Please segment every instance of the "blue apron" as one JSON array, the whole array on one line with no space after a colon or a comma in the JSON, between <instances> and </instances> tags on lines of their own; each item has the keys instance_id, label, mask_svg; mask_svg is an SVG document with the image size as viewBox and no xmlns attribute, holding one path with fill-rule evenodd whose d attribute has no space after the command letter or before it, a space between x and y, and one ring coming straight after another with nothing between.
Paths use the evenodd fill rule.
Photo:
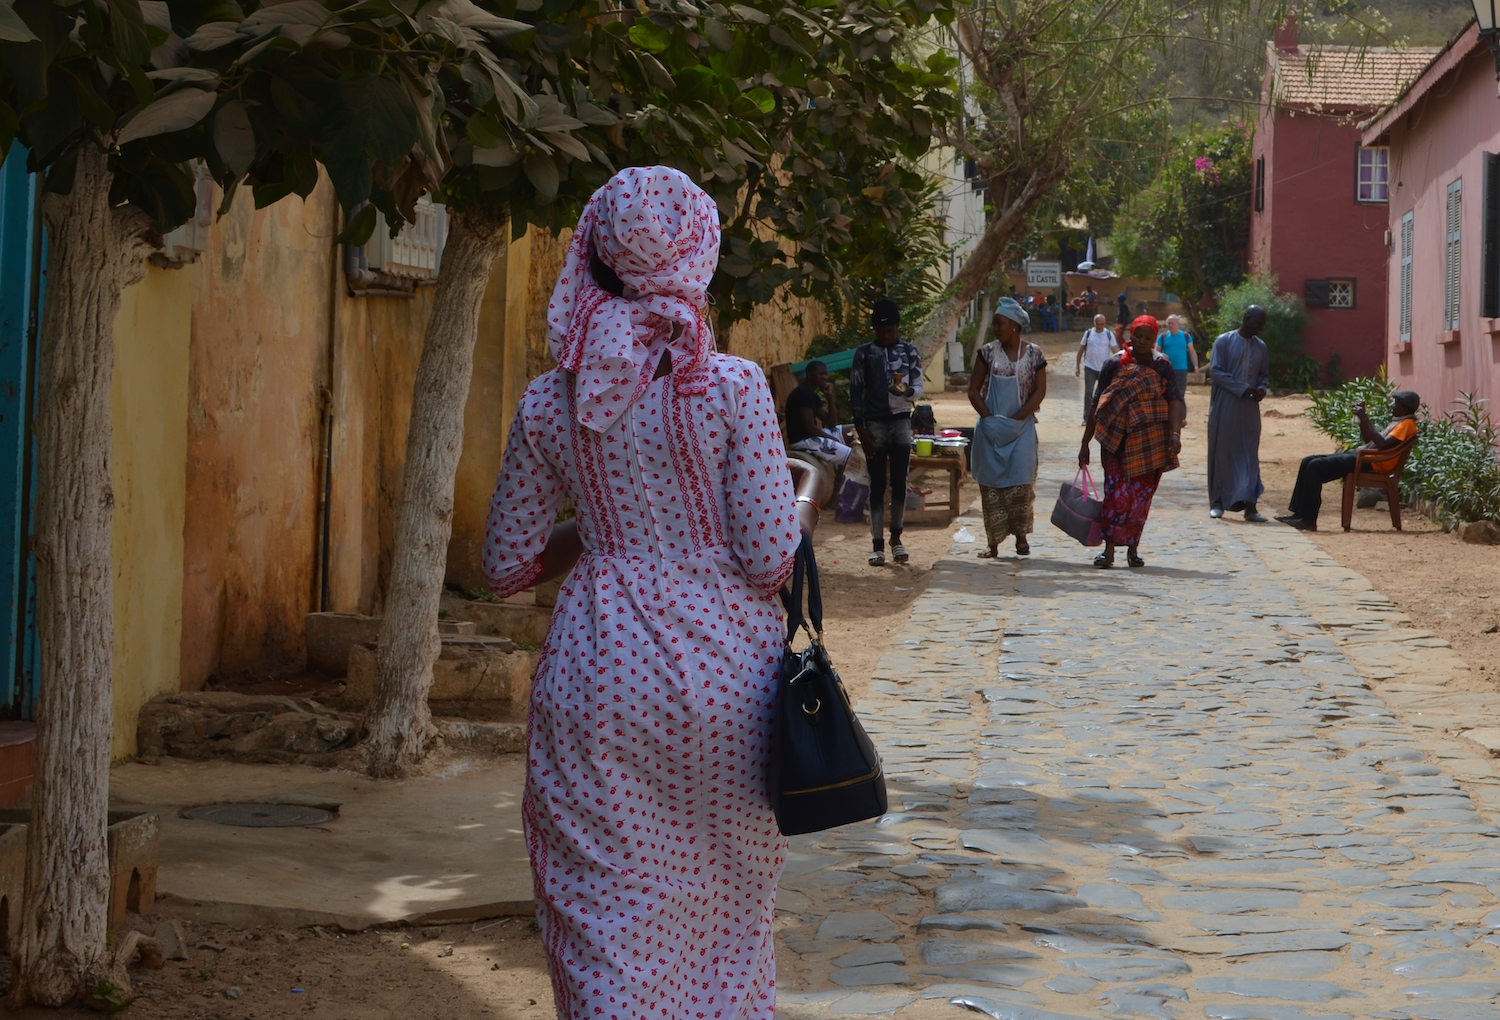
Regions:
<instances>
[{"instance_id":1,"label":"blue apron","mask_svg":"<svg viewBox=\"0 0 1500 1020\"><path fill-rule=\"evenodd\" d=\"M1034 415L1021 422L1011 417L1021 406L1018 378L990 375L986 403L991 415L978 420L972 442L970 473L981 486L998 489L1034 483L1037 475L1038 445Z\"/></svg>"}]
</instances>

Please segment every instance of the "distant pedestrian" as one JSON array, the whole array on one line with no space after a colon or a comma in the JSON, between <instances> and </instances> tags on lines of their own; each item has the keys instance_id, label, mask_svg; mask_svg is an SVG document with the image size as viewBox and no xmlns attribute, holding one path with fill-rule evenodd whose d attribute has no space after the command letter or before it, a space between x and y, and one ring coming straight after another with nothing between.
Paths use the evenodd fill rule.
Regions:
<instances>
[{"instance_id":1,"label":"distant pedestrian","mask_svg":"<svg viewBox=\"0 0 1500 1020\"><path fill-rule=\"evenodd\" d=\"M889 488L891 552L895 563L906 563L910 555L901 543L913 435L911 417L915 400L923 395L923 367L916 347L899 339L900 309L894 301L885 298L874 303L871 320L876 339L855 350L850 380L851 411L865 457L870 480L869 508L873 549L868 561L871 566L885 565L884 523L887 492Z\"/></svg>"},{"instance_id":2,"label":"distant pedestrian","mask_svg":"<svg viewBox=\"0 0 1500 1020\"><path fill-rule=\"evenodd\" d=\"M1259 405L1269 388L1269 351L1258 335L1268 319L1264 310L1253 304L1245 311L1239 328L1222 334L1215 340L1210 359L1211 398L1208 425L1208 455L1207 476L1212 518L1222 518L1225 511L1243 511L1247 521L1260 523L1267 520L1257 509L1257 501L1264 491L1259 468L1258 450L1262 425Z\"/></svg>"},{"instance_id":3,"label":"distant pedestrian","mask_svg":"<svg viewBox=\"0 0 1500 1020\"><path fill-rule=\"evenodd\" d=\"M1075 377L1082 372L1084 380L1083 422L1087 422L1089 410L1092 406L1098 376L1106 361L1120 349L1114 333L1107 328L1105 315L1097 313L1093 319L1093 326L1083 335L1075 360Z\"/></svg>"},{"instance_id":4,"label":"distant pedestrian","mask_svg":"<svg viewBox=\"0 0 1500 1020\"><path fill-rule=\"evenodd\" d=\"M1179 392L1185 397L1189 371L1196 373L1199 367L1197 355L1191 334L1181 328L1181 320L1176 314L1168 316L1166 322L1167 329L1157 338L1156 347L1168 356L1175 374Z\"/></svg>"},{"instance_id":5,"label":"distant pedestrian","mask_svg":"<svg viewBox=\"0 0 1500 1020\"><path fill-rule=\"evenodd\" d=\"M1122 343L1125 339L1124 328L1132 321L1132 317L1126 294L1122 291L1117 297L1117 304L1116 325L1121 328L1120 336Z\"/></svg>"},{"instance_id":6,"label":"distant pedestrian","mask_svg":"<svg viewBox=\"0 0 1500 1020\"><path fill-rule=\"evenodd\" d=\"M1104 500L1101 522L1106 549L1093 561L1098 568L1113 567L1117 545L1126 545L1129 567L1145 566L1137 548L1162 474L1178 466L1185 407L1168 360L1156 352L1154 344L1160 327L1153 317L1143 314L1132 323L1129 347L1105 363L1080 449L1078 464L1086 468L1090 459L1089 442L1098 434L1105 477Z\"/></svg>"},{"instance_id":7,"label":"distant pedestrian","mask_svg":"<svg viewBox=\"0 0 1500 1020\"><path fill-rule=\"evenodd\" d=\"M1316 531L1321 505L1321 488L1323 484L1341 479L1354 471L1358 453L1351 451L1326 455L1308 456L1302 460L1289 506L1290 514L1278 516L1276 520L1302 530ZM1363 451L1391 451L1417 434L1416 415L1420 407L1420 397L1414 391L1405 390L1392 393L1392 423L1383 432L1374 428L1368 417L1363 402L1356 403L1353 412L1365 443ZM1400 460L1395 454L1385 457L1369 457L1367 462L1372 472L1393 472Z\"/></svg>"},{"instance_id":8,"label":"distant pedestrian","mask_svg":"<svg viewBox=\"0 0 1500 1020\"><path fill-rule=\"evenodd\" d=\"M844 434L836 430L838 417L836 396L830 380L828 368L824 362L815 360L806 365L803 381L788 395L785 407L787 439L790 450L807 453L832 465L836 470L843 468L853 451L844 441Z\"/></svg>"},{"instance_id":9,"label":"distant pedestrian","mask_svg":"<svg viewBox=\"0 0 1500 1020\"><path fill-rule=\"evenodd\" d=\"M1000 298L992 322L995 339L977 352L968 390L969 401L981 418L975 428L971 453L971 471L980 486L988 548L977 553L981 558L994 558L1003 539L1013 535L1018 556L1030 555L1028 536L1032 532L1038 447L1035 414L1047 394L1046 359L1040 347L1022 339L1020 327L1026 320L1026 312L1013 298Z\"/></svg>"}]
</instances>

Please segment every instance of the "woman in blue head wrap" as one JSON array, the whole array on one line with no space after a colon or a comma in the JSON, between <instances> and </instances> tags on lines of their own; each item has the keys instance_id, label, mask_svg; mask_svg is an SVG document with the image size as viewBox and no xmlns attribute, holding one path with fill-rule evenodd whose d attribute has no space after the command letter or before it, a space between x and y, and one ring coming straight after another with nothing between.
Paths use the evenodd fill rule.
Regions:
<instances>
[{"instance_id":1,"label":"woman in blue head wrap","mask_svg":"<svg viewBox=\"0 0 1500 1020\"><path fill-rule=\"evenodd\" d=\"M1046 359L1040 347L1021 338L1021 327L1029 322L1026 311L1012 297L1000 298L992 322L994 339L977 351L968 393L970 402L980 416L975 429L970 469L980 487L988 547L977 554L983 558L994 558L1003 539L1014 535L1016 554L1025 557L1030 551L1027 537L1032 531L1038 444L1034 415L1047 394Z\"/></svg>"}]
</instances>

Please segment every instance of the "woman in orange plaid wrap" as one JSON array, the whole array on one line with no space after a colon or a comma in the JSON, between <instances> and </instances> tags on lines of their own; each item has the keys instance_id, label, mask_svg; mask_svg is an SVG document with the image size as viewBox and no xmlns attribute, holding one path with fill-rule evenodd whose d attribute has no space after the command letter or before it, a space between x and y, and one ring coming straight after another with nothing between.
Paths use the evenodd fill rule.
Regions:
<instances>
[{"instance_id":1,"label":"woman in orange plaid wrap","mask_svg":"<svg viewBox=\"0 0 1500 1020\"><path fill-rule=\"evenodd\" d=\"M1141 314L1131 325L1129 347L1109 360L1100 372L1095 399L1090 409L1078 460L1082 468L1090 463L1089 441L1098 437L1105 477L1102 525L1105 549L1093 562L1100 568L1113 567L1117 545L1126 545L1129 567L1145 566L1138 553L1140 537L1163 472L1177 467L1185 405L1169 360L1154 348L1159 329L1156 318Z\"/></svg>"}]
</instances>

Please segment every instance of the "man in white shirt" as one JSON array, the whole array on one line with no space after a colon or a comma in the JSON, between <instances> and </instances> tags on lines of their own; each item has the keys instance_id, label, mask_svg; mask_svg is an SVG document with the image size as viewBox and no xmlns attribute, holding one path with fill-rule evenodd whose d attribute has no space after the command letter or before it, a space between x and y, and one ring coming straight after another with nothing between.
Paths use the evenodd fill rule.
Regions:
<instances>
[{"instance_id":1,"label":"man in white shirt","mask_svg":"<svg viewBox=\"0 0 1500 1020\"><path fill-rule=\"evenodd\" d=\"M1083 412L1083 419L1086 424L1098 377L1107 360L1119 349L1113 332L1108 329L1106 317L1100 313L1094 316L1094 326L1084 334L1075 361L1075 376L1079 375L1081 369L1085 382Z\"/></svg>"}]
</instances>

